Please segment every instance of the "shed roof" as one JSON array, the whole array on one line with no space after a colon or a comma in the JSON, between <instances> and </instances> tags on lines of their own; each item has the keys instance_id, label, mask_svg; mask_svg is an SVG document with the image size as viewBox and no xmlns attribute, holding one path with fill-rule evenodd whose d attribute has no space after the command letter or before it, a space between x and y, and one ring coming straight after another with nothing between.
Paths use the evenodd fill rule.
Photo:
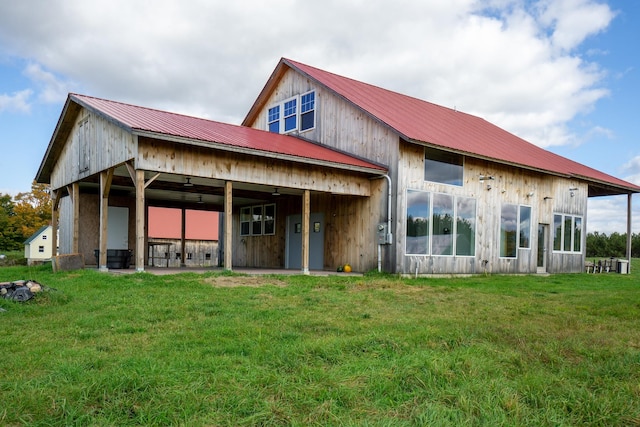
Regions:
<instances>
[{"instance_id":1,"label":"shed roof","mask_svg":"<svg viewBox=\"0 0 640 427\"><path fill-rule=\"evenodd\" d=\"M354 105L407 140L505 164L561 176L585 180L590 183L590 195L602 195L632 193L640 192L640 186L625 181L543 149L479 117L338 75L288 59L283 57L242 124L246 125L253 121L262 104L274 88L277 81L289 67L293 69L323 86Z\"/></svg>"},{"instance_id":2,"label":"shed roof","mask_svg":"<svg viewBox=\"0 0 640 427\"><path fill-rule=\"evenodd\" d=\"M69 94L68 98L36 177L37 182L48 182L52 168L71 128L75 117L66 117L68 111L70 116L82 106L106 118L132 133L162 139L171 139L183 143L282 159L305 163L319 164L332 167L374 173L384 173L387 168L356 157L297 137L273 133L261 130L194 117L78 94Z\"/></svg>"},{"instance_id":3,"label":"shed roof","mask_svg":"<svg viewBox=\"0 0 640 427\"><path fill-rule=\"evenodd\" d=\"M26 240L25 239L24 245L30 244L32 242L41 235L50 227L52 227L49 225L44 225L40 228L34 233Z\"/></svg>"}]
</instances>

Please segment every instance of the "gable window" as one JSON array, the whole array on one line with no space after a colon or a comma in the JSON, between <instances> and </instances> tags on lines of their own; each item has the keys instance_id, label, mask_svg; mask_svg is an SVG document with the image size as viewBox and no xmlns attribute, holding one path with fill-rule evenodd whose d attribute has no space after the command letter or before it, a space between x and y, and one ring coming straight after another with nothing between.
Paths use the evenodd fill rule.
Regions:
<instances>
[{"instance_id":1,"label":"gable window","mask_svg":"<svg viewBox=\"0 0 640 427\"><path fill-rule=\"evenodd\" d=\"M300 130L303 131L311 129L315 127L315 92L312 91L302 95L301 98L301 109Z\"/></svg>"},{"instance_id":2,"label":"gable window","mask_svg":"<svg viewBox=\"0 0 640 427\"><path fill-rule=\"evenodd\" d=\"M315 112L316 108L315 97L315 91L309 92L286 99L268 108L267 113L267 128L270 132L277 133L288 133L296 131L305 131L315 128Z\"/></svg>"},{"instance_id":3,"label":"gable window","mask_svg":"<svg viewBox=\"0 0 640 427\"><path fill-rule=\"evenodd\" d=\"M38 248L38 252L40 253L44 253L45 249L44 246L39 246Z\"/></svg>"},{"instance_id":4,"label":"gable window","mask_svg":"<svg viewBox=\"0 0 640 427\"><path fill-rule=\"evenodd\" d=\"M47 235L42 235L42 240L47 240Z\"/></svg>"},{"instance_id":5,"label":"gable window","mask_svg":"<svg viewBox=\"0 0 640 427\"><path fill-rule=\"evenodd\" d=\"M582 251L582 217L563 214L554 214L554 236L553 249L558 252L581 253Z\"/></svg>"},{"instance_id":6,"label":"gable window","mask_svg":"<svg viewBox=\"0 0 640 427\"><path fill-rule=\"evenodd\" d=\"M268 109L268 128L269 132L280 133L280 105Z\"/></svg>"},{"instance_id":7,"label":"gable window","mask_svg":"<svg viewBox=\"0 0 640 427\"><path fill-rule=\"evenodd\" d=\"M427 147L425 147L424 166L424 180L428 181L457 186L462 186L463 180L463 156L459 154L448 152Z\"/></svg>"},{"instance_id":8,"label":"gable window","mask_svg":"<svg viewBox=\"0 0 640 427\"><path fill-rule=\"evenodd\" d=\"M476 200L472 198L456 197L446 194L432 193L416 190L407 190L406 243L406 255L412 255L457 256L475 256L476 205Z\"/></svg>"},{"instance_id":9,"label":"gable window","mask_svg":"<svg viewBox=\"0 0 640 427\"><path fill-rule=\"evenodd\" d=\"M297 129L297 98L294 98L284 102L284 132L286 133Z\"/></svg>"},{"instance_id":10,"label":"gable window","mask_svg":"<svg viewBox=\"0 0 640 427\"><path fill-rule=\"evenodd\" d=\"M246 236L271 235L275 234L275 204L268 204L266 205L259 205L243 207L240 210L240 236Z\"/></svg>"}]
</instances>

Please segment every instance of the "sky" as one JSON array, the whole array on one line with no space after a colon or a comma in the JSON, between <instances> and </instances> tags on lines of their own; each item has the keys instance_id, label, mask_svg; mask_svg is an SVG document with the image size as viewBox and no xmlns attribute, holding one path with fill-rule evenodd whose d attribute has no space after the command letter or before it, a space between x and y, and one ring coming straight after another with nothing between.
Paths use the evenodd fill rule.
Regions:
<instances>
[{"instance_id":1,"label":"sky","mask_svg":"<svg viewBox=\"0 0 640 427\"><path fill-rule=\"evenodd\" d=\"M640 2L633 0L379 0L245 0L241 1L203 0L0 0L0 193L13 195L29 191L69 92L77 93L236 124L240 124L282 56L319 68L448 107L477 115L539 146L640 186L640 56L636 48L640 35ZM588 199L587 232L626 233L627 196ZM635 195L632 232L640 233L640 195Z\"/></svg>"}]
</instances>

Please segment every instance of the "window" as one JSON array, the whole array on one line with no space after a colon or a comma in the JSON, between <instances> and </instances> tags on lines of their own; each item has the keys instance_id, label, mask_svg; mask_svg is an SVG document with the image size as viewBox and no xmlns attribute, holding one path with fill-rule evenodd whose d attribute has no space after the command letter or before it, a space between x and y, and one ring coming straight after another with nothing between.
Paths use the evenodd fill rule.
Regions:
<instances>
[{"instance_id":1,"label":"window","mask_svg":"<svg viewBox=\"0 0 640 427\"><path fill-rule=\"evenodd\" d=\"M413 190L407 190L407 208L406 255L421 255L448 256L454 255L461 256L475 256L476 200L471 198L455 197L451 195Z\"/></svg>"},{"instance_id":2,"label":"window","mask_svg":"<svg viewBox=\"0 0 640 427\"><path fill-rule=\"evenodd\" d=\"M264 205L264 235L271 235L275 234L275 204Z\"/></svg>"},{"instance_id":3,"label":"window","mask_svg":"<svg viewBox=\"0 0 640 427\"><path fill-rule=\"evenodd\" d=\"M268 109L268 128L269 132L278 133L280 132L280 105Z\"/></svg>"},{"instance_id":4,"label":"window","mask_svg":"<svg viewBox=\"0 0 640 427\"><path fill-rule=\"evenodd\" d=\"M424 175L424 180L434 182L458 186L462 186L463 180L463 156L455 153L452 153L430 148L425 148Z\"/></svg>"},{"instance_id":5,"label":"window","mask_svg":"<svg viewBox=\"0 0 640 427\"><path fill-rule=\"evenodd\" d=\"M500 257L515 258L517 255L517 229L518 225L517 216L518 210L516 205L506 204L501 207L500 234Z\"/></svg>"},{"instance_id":6,"label":"window","mask_svg":"<svg viewBox=\"0 0 640 427\"><path fill-rule=\"evenodd\" d=\"M506 204L501 207L500 245L500 257L513 258L517 257L517 248L530 249L531 245L531 207L527 206Z\"/></svg>"},{"instance_id":7,"label":"window","mask_svg":"<svg viewBox=\"0 0 640 427\"><path fill-rule=\"evenodd\" d=\"M38 248L38 252L40 253L44 253L45 249L44 246L39 246Z\"/></svg>"},{"instance_id":8,"label":"window","mask_svg":"<svg viewBox=\"0 0 640 427\"><path fill-rule=\"evenodd\" d=\"M211 253L205 253L205 260L211 260Z\"/></svg>"},{"instance_id":9,"label":"window","mask_svg":"<svg viewBox=\"0 0 640 427\"><path fill-rule=\"evenodd\" d=\"M47 240L47 235L42 235L42 240Z\"/></svg>"},{"instance_id":10,"label":"window","mask_svg":"<svg viewBox=\"0 0 640 427\"><path fill-rule=\"evenodd\" d=\"M453 255L453 196L445 194L433 194L433 208L432 223L433 227L432 244L432 255Z\"/></svg>"},{"instance_id":11,"label":"window","mask_svg":"<svg viewBox=\"0 0 640 427\"><path fill-rule=\"evenodd\" d=\"M476 219L476 199L461 197L457 199L456 208L456 255L463 256L475 256L475 241Z\"/></svg>"},{"instance_id":12,"label":"window","mask_svg":"<svg viewBox=\"0 0 640 427\"><path fill-rule=\"evenodd\" d=\"M523 248L530 249L531 245L531 207L527 206L520 206L519 213L519 248Z\"/></svg>"},{"instance_id":13,"label":"window","mask_svg":"<svg viewBox=\"0 0 640 427\"><path fill-rule=\"evenodd\" d=\"M300 130L303 131L311 129L315 127L315 92L309 92L301 96L301 111Z\"/></svg>"},{"instance_id":14,"label":"window","mask_svg":"<svg viewBox=\"0 0 640 427\"><path fill-rule=\"evenodd\" d=\"M187 260L192 260L193 258L193 254L191 253L187 253Z\"/></svg>"},{"instance_id":15,"label":"window","mask_svg":"<svg viewBox=\"0 0 640 427\"><path fill-rule=\"evenodd\" d=\"M407 190L407 214L406 247L406 254L425 255L429 253L429 233L430 203L430 193L419 191Z\"/></svg>"},{"instance_id":16,"label":"window","mask_svg":"<svg viewBox=\"0 0 640 427\"><path fill-rule=\"evenodd\" d=\"M261 235L263 231L262 230L263 216L262 214L263 208L260 204L260 206L252 206L252 215L251 219L252 223L251 232L252 235Z\"/></svg>"},{"instance_id":17,"label":"window","mask_svg":"<svg viewBox=\"0 0 640 427\"><path fill-rule=\"evenodd\" d=\"M277 104L270 107L267 111L267 128L270 132L279 133L287 133L297 131L305 131L315 128L315 112L316 108L315 97L315 92L311 91L282 101Z\"/></svg>"},{"instance_id":18,"label":"window","mask_svg":"<svg viewBox=\"0 0 640 427\"><path fill-rule=\"evenodd\" d=\"M560 252L581 253L582 251L582 218L577 216L562 214L554 214L554 238L553 247L554 251Z\"/></svg>"},{"instance_id":19,"label":"window","mask_svg":"<svg viewBox=\"0 0 640 427\"><path fill-rule=\"evenodd\" d=\"M297 129L297 98L295 98L284 102L284 132L286 133Z\"/></svg>"},{"instance_id":20,"label":"window","mask_svg":"<svg viewBox=\"0 0 640 427\"><path fill-rule=\"evenodd\" d=\"M266 205L259 205L243 207L240 210L240 236L255 235L271 235L275 234L275 213L276 209L275 204L270 204Z\"/></svg>"}]
</instances>

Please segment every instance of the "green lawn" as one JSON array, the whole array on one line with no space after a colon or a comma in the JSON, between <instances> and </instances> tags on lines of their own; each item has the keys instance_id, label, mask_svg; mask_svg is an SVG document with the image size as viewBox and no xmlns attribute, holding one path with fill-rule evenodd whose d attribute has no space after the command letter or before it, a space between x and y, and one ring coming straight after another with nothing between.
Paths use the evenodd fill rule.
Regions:
<instances>
[{"instance_id":1,"label":"green lawn","mask_svg":"<svg viewBox=\"0 0 640 427\"><path fill-rule=\"evenodd\" d=\"M86 271L52 274L48 267L0 267L0 281L34 279L53 289L24 304L0 300L0 323L0 425L58 426L187 425L367 425L371 426L450 425L554 425L640 425L640 260L634 260L632 275L483 276L460 279L404 279L383 275L315 277L302 276L254 277L208 273L155 276L148 274L117 275Z\"/></svg>"}]
</instances>

